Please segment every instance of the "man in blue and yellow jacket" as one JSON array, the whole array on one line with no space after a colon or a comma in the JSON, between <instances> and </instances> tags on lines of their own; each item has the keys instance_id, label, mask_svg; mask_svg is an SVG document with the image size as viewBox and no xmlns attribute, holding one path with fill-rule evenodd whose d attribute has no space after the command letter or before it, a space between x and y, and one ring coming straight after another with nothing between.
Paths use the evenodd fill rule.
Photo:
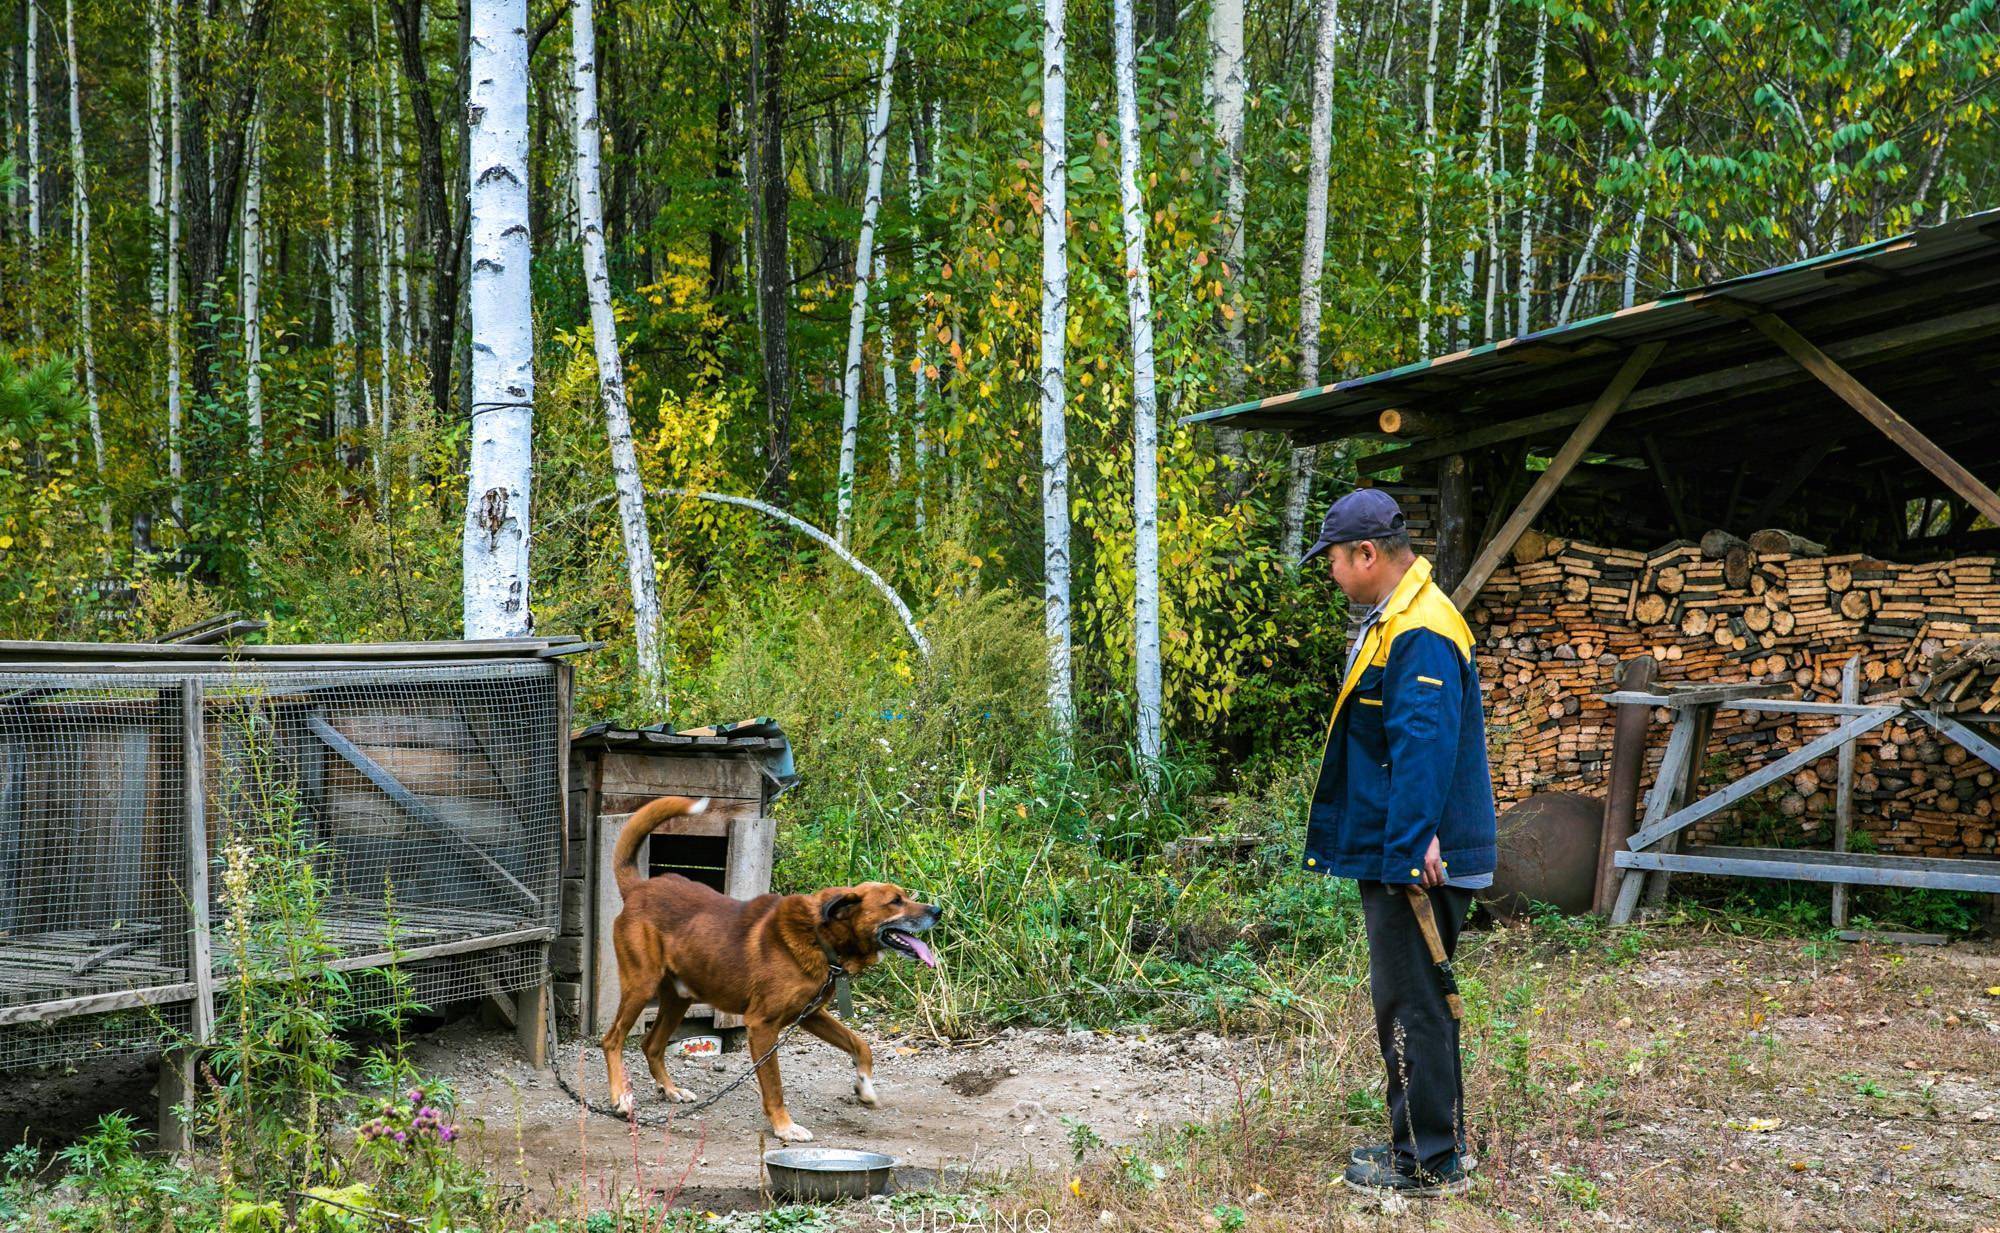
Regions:
<instances>
[{"instance_id":1,"label":"man in blue and yellow jacket","mask_svg":"<svg viewBox=\"0 0 2000 1233\"><path fill-rule=\"evenodd\" d=\"M1431 564L1413 553L1403 515L1392 496L1362 488L1335 501L1305 562L1325 553L1330 575L1354 605L1368 606L1337 693L1310 811L1303 862L1309 870L1357 880L1368 938L1371 987L1387 1083L1390 1142L1354 1149L1345 1175L1349 1184L1413 1195L1448 1193L1465 1188L1463 1103L1458 1024L1448 1009L1444 974L1434 966L1406 887L1424 886L1446 954L1452 953L1476 890L1490 885L1496 860L1496 821L1479 684L1468 625L1431 576Z\"/></svg>"}]
</instances>

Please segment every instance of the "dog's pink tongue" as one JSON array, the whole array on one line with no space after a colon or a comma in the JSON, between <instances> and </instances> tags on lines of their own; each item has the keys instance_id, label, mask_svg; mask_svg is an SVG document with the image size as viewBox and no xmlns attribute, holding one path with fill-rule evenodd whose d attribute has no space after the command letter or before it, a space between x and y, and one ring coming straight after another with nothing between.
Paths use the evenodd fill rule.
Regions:
<instances>
[{"instance_id":1,"label":"dog's pink tongue","mask_svg":"<svg viewBox=\"0 0 2000 1233\"><path fill-rule=\"evenodd\" d=\"M906 934L904 939L914 956L931 968L937 968L937 961L933 953L924 942L915 936Z\"/></svg>"}]
</instances>

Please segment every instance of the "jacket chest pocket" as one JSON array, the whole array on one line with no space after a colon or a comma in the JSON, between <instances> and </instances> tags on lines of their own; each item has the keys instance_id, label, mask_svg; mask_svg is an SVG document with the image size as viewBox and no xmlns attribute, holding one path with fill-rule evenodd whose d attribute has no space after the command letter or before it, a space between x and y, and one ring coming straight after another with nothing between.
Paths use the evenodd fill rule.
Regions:
<instances>
[{"instance_id":1,"label":"jacket chest pocket","mask_svg":"<svg viewBox=\"0 0 2000 1233\"><path fill-rule=\"evenodd\" d=\"M1362 673L1348 699L1348 724L1351 737L1359 747L1359 752L1377 765L1387 759L1387 749L1383 692L1384 668L1370 665Z\"/></svg>"}]
</instances>

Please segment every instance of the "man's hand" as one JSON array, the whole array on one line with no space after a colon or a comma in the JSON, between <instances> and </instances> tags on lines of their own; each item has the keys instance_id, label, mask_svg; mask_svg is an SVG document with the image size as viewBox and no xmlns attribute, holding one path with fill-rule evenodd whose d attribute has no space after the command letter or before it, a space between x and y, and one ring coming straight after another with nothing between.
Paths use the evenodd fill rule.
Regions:
<instances>
[{"instance_id":1,"label":"man's hand","mask_svg":"<svg viewBox=\"0 0 2000 1233\"><path fill-rule=\"evenodd\" d=\"M1434 836L1426 849L1423 860L1422 885L1428 888L1434 888L1443 884L1446 877L1442 862L1439 840Z\"/></svg>"}]
</instances>

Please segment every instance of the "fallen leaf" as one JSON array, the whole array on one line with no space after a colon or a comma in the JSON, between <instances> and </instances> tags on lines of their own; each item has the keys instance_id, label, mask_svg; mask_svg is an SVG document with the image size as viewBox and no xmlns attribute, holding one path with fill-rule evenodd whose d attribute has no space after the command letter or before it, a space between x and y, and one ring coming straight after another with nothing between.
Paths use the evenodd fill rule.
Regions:
<instances>
[{"instance_id":1,"label":"fallen leaf","mask_svg":"<svg viewBox=\"0 0 2000 1233\"><path fill-rule=\"evenodd\" d=\"M1749 1130L1755 1132L1768 1132L1776 1129L1784 1123L1782 1118L1759 1118L1750 1120L1745 1127Z\"/></svg>"},{"instance_id":2,"label":"fallen leaf","mask_svg":"<svg viewBox=\"0 0 2000 1233\"><path fill-rule=\"evenodd\" d=\"M1789 1163L1792 1171L1801 1173L1807 1170L1808 1166L1807 1162L1796 1160Z\"/></svg>"}]
</instances>

